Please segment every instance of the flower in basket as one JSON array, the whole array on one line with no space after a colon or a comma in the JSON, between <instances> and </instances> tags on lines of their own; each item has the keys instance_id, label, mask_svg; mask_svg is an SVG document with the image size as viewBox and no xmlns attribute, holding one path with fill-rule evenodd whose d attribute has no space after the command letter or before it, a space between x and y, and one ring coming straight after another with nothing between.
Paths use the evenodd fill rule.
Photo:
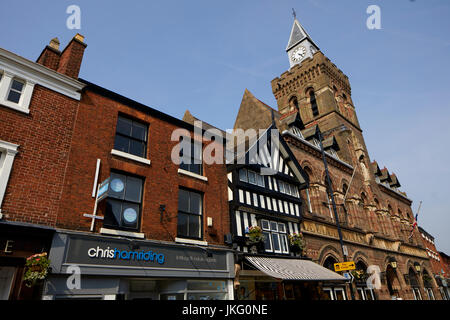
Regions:
<instances>
[{"instance_id":1,"label":"flower in basket","mask_svg":"<svg viewBox=\"0 0 450 320\"><path fill-rule=\"evenodd\" d=\"M368 277L368 276L364 270L358 269L356 269L351 271L352 274L356 280L357 281L365 281Z\"/></svg>"},{"instance_id":2,"label":"flower in basket","mask_svg":"<svg viewBox=\"0 0 450 320\"><path fill-rule=\"evenodd\" d=\"M24 277L25 284L29 287L33 286L39 281L43 280L47 277L50 263L50 261L47 257L47 253L42 253L40 254L36 254L31 256L27 258L25 266L26 270Z\"/></svg>"},{"instance_id":3,"label":"flower in basket","mask_svg":"<svg viewBox=\"0 0 450 320\"><path fill-rule=\"evenodd\" d=\"M292 251L297 251L302 253L304 251L306 244L302 233L294 233L289 235L289 241Z\"/></svg>"},{"instance_id":4,"label":"flower in basket","mask_svg":"<svg viewBox=\"0 0 450 320\"><path fill-rule=\"evenodd\" d=\"M265 236L262 232L262 229L258 226L252 226L248 228L246 228L246 232L245 232L248 237L250 242L255 243L263 242L265 240Z\"/></svg>"}]
</instances>

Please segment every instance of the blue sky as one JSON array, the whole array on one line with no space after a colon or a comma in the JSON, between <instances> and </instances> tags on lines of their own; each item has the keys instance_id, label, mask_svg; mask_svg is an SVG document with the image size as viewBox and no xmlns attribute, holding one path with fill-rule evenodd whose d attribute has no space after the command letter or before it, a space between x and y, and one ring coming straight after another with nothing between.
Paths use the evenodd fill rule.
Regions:
<instances>
[{"instance_id":1,"label":"blue sky","mask_svg":"<svg viewBox=\"0 0 450 320\"><path fill-rule=\"evenodd\" d=\"M446 0L369 0L328 0L266 1L262 0L228 1L72 1L9 1L7 10L0 12L0 46L32 60L36 59L50 39L57 36L63 48L77 31L84 35L88 44L80 74L83 78L179 118L189 109L194 115L223 129L232 128L245 87L261 100L274 107L276 103L271 91L270 81L288 69L289 65L285 51L292 23L291 7L296 9L297 17L320 48L349 78L352 88L352 96L364 134L370 157L397 174L402 188L414 202L413 209L415 214L419 201L423 201L418 223L434 236L439 250L450 253L450 202L450 168L448 161L450 154L450 35L450 2ZM381 30L367 30L366 25L366 9L371 3L381 7ZM81 30L66 29L66 8L73 3L81 7Z\"/></svg>"}]
</instances>

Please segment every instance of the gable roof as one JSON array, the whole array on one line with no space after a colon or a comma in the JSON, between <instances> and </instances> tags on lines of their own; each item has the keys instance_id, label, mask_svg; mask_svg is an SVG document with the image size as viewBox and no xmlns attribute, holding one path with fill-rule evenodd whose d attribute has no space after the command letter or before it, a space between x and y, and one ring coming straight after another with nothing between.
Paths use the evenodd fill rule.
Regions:
<instances>
[{"instance_id":1,"label":"gable roof","mask_svg":"<svg viewBox=\"0 0 450 320\"><path fill-rule=\"evenodd\" d=\"M262 134L257 137L256 141L253 141L251 145L246 146L245 152L241 153L237 153L234 162L238 164L253 165L261 167L261 175L270 175L279 173L290 175L296 178L301 184L300 189L308 188L309 180L307 175L303 170L284 139L280 139L280 134L275 124L271 124Z\"/></svg>"},{"instance_id":2,"label":"gable roof","mask_svg":"<svg viewBox=\"0 0 450 320\"><path fill-rule=\"evenodd\" d=\"M245 89L244 93L238 113L235 122L234 126L234 130L239 129L247 130L250 129L255 129L255 130L268 128L272 123L272 113L276 122L280 117L280 113L263 102L259 100L247 89Z\"/></svg>"}]
</instances>

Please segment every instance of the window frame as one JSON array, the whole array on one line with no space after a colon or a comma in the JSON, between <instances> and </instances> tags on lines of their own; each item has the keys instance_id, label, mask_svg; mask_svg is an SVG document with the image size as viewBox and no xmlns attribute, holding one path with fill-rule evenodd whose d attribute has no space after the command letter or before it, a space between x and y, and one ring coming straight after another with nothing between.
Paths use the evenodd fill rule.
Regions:
<instances>
[{"instance_id":1,"label":"window frame","mask_svg":"<svg viewBox=\"0 0 450 320\"><path fill-rule=\"evenodd\" d=\"M8 90L6 95L5 100L11 103L13 103L17 105L21 105L23 98L26 85L26 80L23 80L17 77L13 77L10 82ZM11 92L13 92L20 95L18 101L16 101L10 100L9 95L10 97ZM21 90L19 91L13 87L14 82L17 82L21 84L22 86Z\"/></svg>"},{"instance_id":2,"label":"window frame","mask_svg":"<svg viewBox=\"0 0 450 320\"><path fill-rule=\"evenodd\" d=\"M269 240L268 244L270 245L270 249L265 248L265 252L283 254L288 254L290 253L289 249L289 245L287 237L287 230L286 223L277 221L276 220L260 219L259 224L263 232L268 239L265 241ZM273 235L277 235L279 246L279 250L276 250L274 246ZM284 226L283 227L284 231L280 231L280 225ZM268 224L268 227L263 226L264 222ZM276 225L276 229L272 228L272 224ZM284 245L285 251L283 248ZM266 242L265 245L266 247Z\"/></svg>"},{"instance_id":3,"label":"window frame","mask_svg":"<svg viewBox=\"0 0 450 320\"><path fill-rule=\"evenodd\" d=\"M189 193L189 194L194 193L200 195L200 214L196 214L191 212L182 211L179 206L180 196L178 192L178 197L177 220L177 238L185 239L198 240L203 240L204 236L204 200L204 193L199 191L181 187L179 187L179 192L182 190ZM199 217L199 237L194 237L189 235L189 220L187 220L188 222L188 227L187 231L188 235L181 234L180 235L178 230L179 226L178 223L179 221L178 216L180 213L184 215L191 216L195 216Z\"/></svg>"},{"instance_id":4,"label":"window frame","mask_svg":"<svg viewBox=\"0 0 450 320\"><path fill-rule=\"evenodd\" d=\"M203 176L203 169L204 171L202 152L203 154L203 145L201 142L193 140L192 141L190 137L182 136L180 139L180 143L185 143L181 141L184 139L189 139L190 148L189 163L187 164L186 165L183 161L185 156L183 154L183 148L180 149L180 154L179 152L180 159L179 169L190 172L196 174L200 176ZM196 148L196 144L200 145L200 158L196 159L196 153L195 155ZM193 169L195 166L199 166L199 172L194 171ZM200 163L196 163L196 160L200 160Z\"/></svg>"},{"instance_id":5,"label":"window frame","mask_svg":"<svg viewBox=\"0 0 450 320\"><path fill-rule=\"evenodd\" d=\"M243 168L242 168L238 170L238 178L240 182L244 182L249 184L265 188L265 180L263 175L261 175L254 171L249 169ZM250 178L250 173L254 174L255 179L254 182L250 182L249 176ZM241 177L241 172L245 172L245 179L242 175ZM262 182L262 184L258 183L261 182Z\"/></svg>"},{"instance_id":6,"label":"window frame","mask_svg":"<svg viewBox=\"0 0 450 320\"><path fill-rule=\"evenodd\" d=\"M108 223L105 224L105 220L104 219L103 227L110 229L117 230L132 232L139 232L141 225L142 219L144 190L145 184L145 179L142 177L127 173L113 170L110 173L110 179L114 175L120 175L125 177L125 183L123 191L124 197L123 199L109 195L106 199L106 204L109 201L121 202L120 222L116 225ZM124 204L137 205L139 209L137 216L136 227L128 227L123 221L124 217L123 216L124 212L123 207ZM141 183L140 190L140 201L125 199L126 192L128 184L128 178L139 179ZM112 215L111 221L115 221L114 212L108 210L108 204L105 211L105 215Z\"/></svg>"},{"instance_id":7,"label":"window frame","mask_svg":"<svg viewBox=\"0 0 450 320\"><path fill-rule=\"evenodd\" d=\"M117 151L123 152L127 154L146 159L148 159L148 141L149 129L150 125L148 123L138 120L134 119L134 118L124 114L119 113L117 118L115 132L113 149ZM127 121L131 121L131 131L130 135L127 135L118 131L118 127L120 119L126 120ZM145 128L144 140L139 139L132 136L134 123L144 127ZM144 144L144 149L142 155L138 155L130 152L131 146L131 141L139 142ZM122 138L127 139L128 143L128 150L121 150L118 148L116 148L116 141L118 136Z\"/></svg>"}]
</instances>

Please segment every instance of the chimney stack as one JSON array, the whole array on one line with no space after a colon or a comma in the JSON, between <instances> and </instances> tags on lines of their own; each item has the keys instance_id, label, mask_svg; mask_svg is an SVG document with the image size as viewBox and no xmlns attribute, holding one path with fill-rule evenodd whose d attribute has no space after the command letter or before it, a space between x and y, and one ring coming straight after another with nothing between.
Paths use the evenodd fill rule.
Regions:
<instances>
[{"instance_id":1,"label":"chimney stack","mask_svg":"<svg viewBox=\"0 0 450 320\"><path fill-rule=\"evenodd\" d=\"M83 57L84 51L87 46L84 42L84 36L77 33L69 43L63 51L60 56L59 65L57 69L57 72L61 73L73 78L78 79L78 77Z\"/></svg>"},{"instance_id":2,"label":"chimney stack","mask_svg":"<svg viewBox=\"0 0 450 320\"><path fill-rule=\"evenodd\" d=\"M59 47L60 43L57 37L55 37L50 41L49 45L47 45L41 53L36 62L56 71L57 70L59 65L61 52L60 53Z\"/></svg>"}]
</instances>

